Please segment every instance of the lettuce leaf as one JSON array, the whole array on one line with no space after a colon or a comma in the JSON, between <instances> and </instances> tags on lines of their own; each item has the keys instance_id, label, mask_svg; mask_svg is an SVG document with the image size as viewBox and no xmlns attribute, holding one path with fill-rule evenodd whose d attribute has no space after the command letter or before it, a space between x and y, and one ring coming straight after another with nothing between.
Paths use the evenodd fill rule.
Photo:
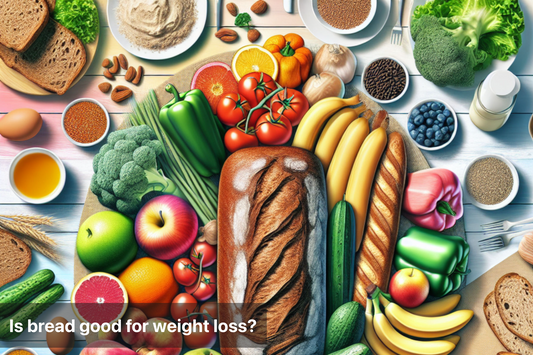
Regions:
<instances>
[{"instance_id":1,"label":"lettuce leaf","mask_svg":"<svg viewBox=\"0 0 533 355\"><path fill-rule=\"evenodd\" d=\"M53 14L54 19L70 30L85 44L93 42L98 34L100 25L99 20L98 11L93 0L57 0L54 13Z\"/></svg>"}]
</instances>

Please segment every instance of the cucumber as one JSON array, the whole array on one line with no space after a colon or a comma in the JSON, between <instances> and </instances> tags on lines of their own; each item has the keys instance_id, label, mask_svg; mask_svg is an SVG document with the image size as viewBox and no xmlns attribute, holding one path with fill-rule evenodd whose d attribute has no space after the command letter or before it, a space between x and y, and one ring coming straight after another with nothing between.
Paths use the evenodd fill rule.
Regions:
<instances>
[{"instance_id":1,"label":"cucumber","mask_svg":"<svg viewBox=\"0 0 533 355\"><path fill-rule=\"evenodd\" d=\"M10 332L10 321L13 320L13 324L21 322L24 330L28 327L28 319L32 322L42 313L58 300L64 294L64 289L62 285L58 284L54 284L16 312L10 316L0 321L0 340L12 340L19 336L22 333L16 332Z\"/></svg>"},{"instance_id":2,"label":"cucumber","mask_svg":"<svg viewBox=\"0 0 533 355\"><path fill-rule=\"evenodd\" d=\"M331 354L332 355L372 355L372 353L370 349L365 345L361 343L358 343L337 351Z\"/></svg>"},{"instance_id":3,"label":"cucumber","mask_svg":"<svg viewBox=\"0 0 533 355\"><path fill-rule=\"evenodd\" d=\"M352 301L354 284L355 264L355 250L356 230L354 210L349 202L342 200L337 203L332 210L328 220L327 267L327 319L329 319L335 310L346 302Z\"/></svg>"},{"instance_id":4,"label":"cucumber","mask_svg":"<svg viewBox=\"0 0 533 355\"><path fill-rule=\"evenodd\" d=\"M340 306L332 315L327 326L325 352L325 354L330 354L356 343L360 342L364 332L365 320L365 308L357 302L351 301Z\"/></svg>"},{"instance_id":5,"label":"cucumber","mask_svg":"<svg viewBox=\"0 0 533 355\"><path fill-rule=\"evenodd\" d=\"M27 279L0 292L0 319L9 315L22 306L26 301L51 285L55 278L54 272L48 269L44 269L37 272Z\"/></svg>"}]
</instances>

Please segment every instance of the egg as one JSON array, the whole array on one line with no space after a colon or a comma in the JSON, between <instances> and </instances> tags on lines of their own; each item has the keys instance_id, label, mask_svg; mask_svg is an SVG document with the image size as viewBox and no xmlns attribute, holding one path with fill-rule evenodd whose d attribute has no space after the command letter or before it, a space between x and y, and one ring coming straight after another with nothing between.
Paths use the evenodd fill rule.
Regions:
<instances>
[{"instance_id":1,"label":"egg","mask_svg":"<svg viewBox=\"0 0 533 355\"><path fill-rule=\"evenodd\" d=\"M68 322L65 318L61 317L56 317L49 322L54 324L54 331L46 333L46 341L48 346L52 353L59 355L65 355L69 353L73 349L75 340L74 333L65 331L63 332L58 332L58 324L63 323L62 329L67 329L66 326Z\"/></svg>"},{"instance_id":2,"label":"egg","mask_svg":"<svg viewBox=\"0 0 533 355\"><path fill-rule=\"evenodd\" d=\"M24 108L14 110L3 116L0 120L0 135L7 139L17 141L24 141L33 138L40 130L42 126L42 117L38 112L32 109Z\"/></svg>"}]
</instances>

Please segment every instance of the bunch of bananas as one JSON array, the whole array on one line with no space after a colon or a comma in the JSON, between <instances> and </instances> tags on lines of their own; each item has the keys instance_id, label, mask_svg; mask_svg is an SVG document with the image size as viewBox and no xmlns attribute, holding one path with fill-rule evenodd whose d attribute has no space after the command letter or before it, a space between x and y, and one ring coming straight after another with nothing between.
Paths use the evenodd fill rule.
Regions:
<instances>
[{"instance_id":1,"label":"bunch of bananas","mask_svg":"<svg viewBox=\"0 0 533 355\"><path fill-rule=\"evenodd\" d=\"M407 310L394 303L388 301L377 288L371 297L367 299L365 315L366 321L363 342L369 346L375 355L445 355L451 353L459 342L460 337L452 334L465 326L471 319L474 313L470 310L460 310L450 313L460 301L460 295L450 295L436 301L427 303L417 308ZM407 336L426 339L431 338L437 340L416 340ZM380 308L380 302L384 309L384 314Z\"/></svg>"}]
</instances>

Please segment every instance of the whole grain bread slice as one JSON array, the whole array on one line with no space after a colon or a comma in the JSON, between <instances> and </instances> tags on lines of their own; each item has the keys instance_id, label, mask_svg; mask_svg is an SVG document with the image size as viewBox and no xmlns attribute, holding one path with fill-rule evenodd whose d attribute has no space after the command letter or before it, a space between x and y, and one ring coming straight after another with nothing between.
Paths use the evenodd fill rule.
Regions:
<instances>
[{"instance_id":1,"label":"whole grain bread slice","mask_svg":"<svg viewBox=\"0 0 533 355\"><path fill-rule=\"evenodd\" d=\"M31 262L32 258L31 249L21 240L14 235L0 228L0 287L23 276Z\"/></svg>"},{"instance_id":2,"label":"whole grain bread slice","mask_svg":"<svg viewBox=\"0 0 533 355\"><path fill-rule=\"evenodd\" d=\"M510 273L501 277L496 284L494 292L495 298L499 313L506 327L513 333L522 339L533 344L533 288L528 280L515 273Z\"/></svg>"},{"instance_id":3,"label":"whole grain bread slice","mask_svg":"<svg viewBox=\"0 0 533 355\"><path fill-rule=\"evenodd\" d=\"M533 344L523 340L507 329L499 313L494 294L494 290L485 297L483 308L486 319L493 332L505 348L510 352L525 355L533 355Z\"/></svg>"},{"instance_id":4,"label":"whole grain bread slice","mask_svg":"<svg viewBox=\"0 0 533 355\"><path fill-rule=\"evenodd\" d=\"M55 9L56 0L46 0L49 10L50 13L52 13Z\"/></svg>"},{"instance_id":5,"label":"whole grain bread slice","mask_svg":"<svg viewBox=\"0 0 533 355\"><path fill-rule=\"evenodd\" d=\"M86 54L84 45L72 32L51 18L48 24L43 32L31 47L24 53L17 52L4 46L0 46L0 58L4 61L6 65L14 69L36 84L47 90L61 95L65 93L81 71L86 62Z\"/></svg>"},{"instance_id":6,"label":"whole grain bread slice","mask_svg":"<svg viewBox=\"0 0 533 355\"><path fill-rule=\"evenodd\" d=\"M49 6L45 0L0 0L0 44L20 52L24 52L34 43L49 21Z\"/></svg>"}]
</instances>

